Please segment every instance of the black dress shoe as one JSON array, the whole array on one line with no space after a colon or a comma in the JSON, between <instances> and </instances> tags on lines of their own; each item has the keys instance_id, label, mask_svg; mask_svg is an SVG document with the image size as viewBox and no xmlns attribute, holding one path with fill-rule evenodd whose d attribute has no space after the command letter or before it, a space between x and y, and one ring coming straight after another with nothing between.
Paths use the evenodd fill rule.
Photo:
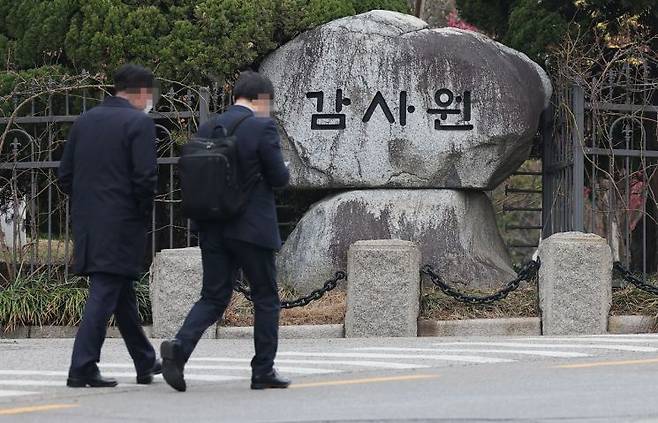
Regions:
<instances>
[{"instance_id":1,"label":"black dress shoe","mask_svg":"<svg viewBox=\"0 0 658 423\"><path fill-rule=\"evenodd\" d=\"M251 389L259 390L260 389L268 389L272 388L277 389L282 389L287 388L291 383L290 379L282 377L273 369L272 371L266 374L260 375L256 375L252 376L251 383Z\"/></svg>"},{"instance_id":2,"label":"black dress shoe","mask_svg":"<svg viewBox=\"0 0 658 423\"><path fill-rule=\"evenodd\" d=\"M178 340L173 340L169 341L164 341L161 345L162 369L163 378L171 387L179 391L184 392L186 389L186 383L184 379L184 367L185 361L183 358L182 346Z\"/></svg>"},{"instance_id":3,"label":"black dress shoe","mask_svg":"<svg viewBox=\"0 0 658 423\"><path fill-rule=\"evenodd\" d=\"M137 384L147 385L152 383L154 376L162 373L162 362L160 359L156 359L155 363L150 371L146 373L141 375L137 375Z\"/></svg>"},{"instance_id":4,"label":"black dress shoe","mask_svg":"<svg viewBox=\"0 0 658 423\"><path fill-rule=\"evenodd\" d=\"M115 379L109 379L101 377L100 371L96 370L88 375L79 377L70 375L67 380L67 386L72 388L97 387L103 388L108 387L116 387L118 383Z\"/></svg>"}]
</instances>

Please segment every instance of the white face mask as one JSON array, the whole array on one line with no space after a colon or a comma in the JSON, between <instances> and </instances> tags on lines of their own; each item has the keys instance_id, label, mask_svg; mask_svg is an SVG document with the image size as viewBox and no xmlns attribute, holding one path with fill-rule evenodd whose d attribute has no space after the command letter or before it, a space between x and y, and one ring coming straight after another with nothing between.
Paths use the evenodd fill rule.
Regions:
<instances>
[{"instance_id":1,"label":"white face mask","mask_svg":"<svg viewBox=\"0 0 658 423\"><path fill-rule=\"evenodd\" d=\"M143 109L144 113L148 114L153 108L153 100L149 99L146 104L145 108Z\"/></svg>"}]
</instances>

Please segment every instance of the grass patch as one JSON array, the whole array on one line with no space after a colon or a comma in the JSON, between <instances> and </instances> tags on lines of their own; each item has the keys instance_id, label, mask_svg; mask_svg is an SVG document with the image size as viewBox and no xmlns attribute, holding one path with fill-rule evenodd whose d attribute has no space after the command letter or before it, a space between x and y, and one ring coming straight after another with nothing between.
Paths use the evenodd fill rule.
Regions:
<instances>
[{"instance_id":1,"label":"grass patch","mask_svg":"<svg viewBox=\"0 0 658 423\"><path fill-rule=\"evenodd\" d=\"M0 325L8 332L20 326L45 326L49 325L62 326L77 326L80 322L88 295L89 284L87 278L74 277L65 282L54 281L45 273L31 277L19 277L6 288L0 292ZM150 323L152 319L148 285L143 278L136 286L138 305L140 316L145 323ZM113 319L109 324L114 324Z\"/></svg>"},{"instance_id":2,"label":"grass patch","mask_svg":"<svg viewBox=\"0 0 658 423\"><path fill-rule=\"evenodd\" d=\"M315 301L304 307L299 307L291 309L285 309L281 311L280 320L280 325L329 324L340 324L344 321L346 306L346 292L339 289L326 293L320 300ZM242 294L234 293L231 301L222 321L222 326L253 326L253 304L244 298ZM299 295L292 291L283 289L279 292L282 300L297 298Z\"/></svg>"},{"instance_id":3,"label":"grass patch","mask_svg":"<svg viewBox=\"0 0 658 423\"><path fill-rule=\"evenodd\" d=\"M646 292L632 286L628 286L620 289L613 289L611 315L640 315L654 317L658 316L658 296Z\"/></svg>"},{"instance_id":4,"label":"grass patch","mask_svg":"<svg viewBox=\"0 0 658 423\"><path fill-rule=\"evenodd\" d=\"M54 264L64 264L69 261L73 253L73 241L69 240L68 247L65 241L54 239L50 241L50 261ZM49 259L48 254L49 241L46 239L39 239L35 247L37 254L38 263L47 264ZM30 257L32 247L26 245L24 254Z\"/></svg>"},{"instance_id":5,"label":"grass patch","mask_svg":"<svg viewBox=\"0 0 658 423\"><path fill-rule=\"evenodd\" d=\"M472 305L459 302L447 296L440 291L432 288L425 290L421 300L421 318L444 320L458 320L484 318L536 317L540 315L537 287L536 283L531 284L525 283L518 290L513 292L505 299L491 305ZM631 286L620 289L613 289L610 315L638 315L654 317L658 317L658 296L643 291ZM468 292L475 295L484 295L490 292L470 291ZM658 284L654 279L651 283Z\"/></svg>"},{"instance_id":6,"label":"grass patch","mask_svg":"<svg viewBox=\"0 0 658 423\"><path fill-rule=\"evenodd\" d=\"M534 317L539 316L537 284L524 283L519 289L509 294L507 298L490 305L473 305L460 302L446 295L442 291L432 288L425 289L421 299L421 318L441 320L459 320L468 319L491 318ZM468 290L468 294L479 296L488 295L491 291Z\"/></svg>"},{"instance_id":7,"label":"grass patch","mask_svg":"<svg viewBox=\"0 0 658 423\"><path fill-rule=\"evenodd\" d=\"M44 273L30 278L20 277L0 292L0 324L6 332L20 326L77 326L81 319L88 292L88 282L86 278L74 277L65 282L57 282ZM505 299L491 305L472 305L459 302L435 288L425 288L422 293L420 317L425 319L456 320L490 318L539 317L537 283L524 283L518 290L513 292ZM340 288L328 293L322 298L304 307L282 310L280 321L281 325L327 324L340 324L344 322L346 307L346 292ZM622 289L613 289L611 315L631 315L658 316L658 297L629 286ZM253 326L253 304L235 292L222 321L222 326ZM140 316L145 324L150 324L152 320L147 274L136 285L136 289ZM296 292L282 288L280 295L282 299L292 299L300 296ZM484 295L492 293L470 289L469 295Z\"/></svg>"},{"instance_id":8,"label":"grass patch","mask_svg":"<svg viewBox=\"0 0 658 423\"><path fill-rule=\"evenodd\" d=\"M535 317L540 316L537 282L532 283L523 283L519 289L513 292L505 299L490 305L472 305L459 302L435 288L427 288L422 291L420 317L425 319L450 320ZM302 308L282 310L281 325L317 324L343 324L346 307L346 291L336 290L326 294L322 299ZM613 289L611 315L631 315L658 316L658 297L628 285L625 289ZM253 326L253 305L241 295L235 293L223 319L222 326ZM492 291L468 290L467 293L480 296L490 294ZM296 298L295 292L282 290L281 298Z\"/></svg>"},{"instance_id":9,"label":"grass patch","mask_svg":"<svg viewBox=\"0 0 658 423\"><path fill-rule=\"evenodd\" d=\"M43 265L63 265L69 262L73 253L73 241L69 239L68 247L65 241L56 239L49 240L47 239L39 239L36 241L28 239L27 244L20 248L17 252L18 261L29 263L34 259L34 264L38 266ZM9 245L1 250L0 260L4 262L11 262L13 258L13 246ZM50 247L50 258L49 255L49 245Z\"/></svg>"},{"instance_id":10,"label":"grass patch","mask_svg":"<svg viewBox=\"0 0 658 423\"><path fill-rule=\"evenodd\" d=\"M459 302L434 288L425 289L421 298L420 318L442 320L457 320L489 318L539 317L537 285L524 283L518 290L513 292L505 299L490 305L472 305ZM346 307L346 293L342 290L335 290L325 295L322 299L302 308L282 310L281 325L317 324L343 324ZM633 288L613 291L613 306L611 314L615 315L619 314L658 315L658 298ZM240 294L235 293L223 319L222 326L253 326L253 305ZM293 292L282 290L281 298L296 298ZM467 293L474 295L485 295L491 292L471 290Z\"/></svg>"}]
</instances>

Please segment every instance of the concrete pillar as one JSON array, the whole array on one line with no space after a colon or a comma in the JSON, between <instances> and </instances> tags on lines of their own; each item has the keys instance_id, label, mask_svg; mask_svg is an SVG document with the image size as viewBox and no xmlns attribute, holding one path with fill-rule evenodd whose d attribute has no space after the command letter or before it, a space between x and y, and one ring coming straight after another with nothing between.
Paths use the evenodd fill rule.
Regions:
<instances>
[{"instance_id":1,"label":"concrete pillar","mask_svg":"<svg viewBox=\"0 0 658 423\"><path fill-rule=\"evenodd\" d=\"M539 273L539 299L542 321L542 335L563 335L606 334L612 294L612 257L610 248L605 239L593 234L578 232L556 233L542 242L539 251L541 266Z\"/></svg>"},{"instance_id":2,"label":"concrete pillar","mask_svg":"<svg viewBox=\"0 0 658 423\"><path fill-rule=\"evenodd\" d=\"M170 338L174 337L194 303L199 299L202 283L202 266L200 249L196 248L164 250L156 255L151 268L150 295L152 303L153 329L152 336L158 338ZM215 338L216 328L213 324L204 334L204 338Z\"/></svg>"},{"instance_id":3,"label":"concrete pillar","mask_svg":"<svg viewBox=\"0 0 658 423\"><path fill-rule=\"evenodd\" d=\"M417 337L417 322L420 304L420 263L421 255L417 246L413 242L397 240L372 240L355 242L348 250L348 282L347 309L345 323L345 337Z\"/></svg>"}]
</instances>

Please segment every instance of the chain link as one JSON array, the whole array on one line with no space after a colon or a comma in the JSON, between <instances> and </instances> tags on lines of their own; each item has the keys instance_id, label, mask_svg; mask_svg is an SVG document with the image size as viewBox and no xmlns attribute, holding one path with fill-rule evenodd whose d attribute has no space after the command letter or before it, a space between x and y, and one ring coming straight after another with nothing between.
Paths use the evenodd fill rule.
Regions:
<instances>
[{"instance_id":1,"label":"chain link","mask_svg":"<svg viewBox=\"0 0 658 423\"><path fill-rule=\"evenodd\" d=\"M636 287L646 292L656 295L658 295L658 287L647 283L639 279L632 274L628 269L624 268L621 262L615 262L612 268L621 275L623 279Z\"/></svg>"},{"instance_id":2,"label":"chain link","mask_svg":"<svg viewBox=\"0 0 658 423\"><path fill-rule=\"evenodd\" d=\"M309 295L290 301L281 301L281 309L287 309L305 306L312 302L320 299L328 292L336 288L340 280L347 280L347 274L342 271L338 271L333 278L328 280L324 283L323 287L313 291ZM246 299L250 301L253 301L250 290L242 282L238 281L234 287L234 291L243 294Z\"/></svg>"},{"instance_id":3,"label":"chain link","mask_svg":"<svg viewBox=\"0 0 658 423\"><path fill-rule=\"evenodd\" d=\"M493 294L485 296L473 296L465 294L446 284L431 265L426 265L421 269L421 273L429 276L434 285L438 287L447 295L452 297L458 301L470 304L491 304L505 298L512 292L518 289L522 281L529 281L535 279L541 264L538 258L537 262L533 260L525 264L517 273L517 278L510 282L503 288L499 291Z\"/></svg>"},{"instance_id":4,"label":"chain link","mask_svg":"<svg viewBox=\"0 0 658 423\"><path fill-rule=\"evenodd\" d=\"M446 294L461 302L472 304L491 304L505 298L512 292L518 289L522 281L529 281L536 278L540 265L540 261L530 261L523 266L517 274L517 278L510 282L502 289L494 294L486 296L471 296L460 292L456 289L443 282L441 278L431 265L424 265L420 273L429 276L432 282ZM294 300L281 302L281 308L286 309L305 306L312 302L321 298L328 292L336 288L340 280L347 280L346 272L338 271L333 278L325 282L322 288L315 290L308 295ZM237 282L233 290L244 295L247 300L253 301L250 290L241 282ZM658 287L656 291L658 294Z\"/></svg>"}]
</instances>

